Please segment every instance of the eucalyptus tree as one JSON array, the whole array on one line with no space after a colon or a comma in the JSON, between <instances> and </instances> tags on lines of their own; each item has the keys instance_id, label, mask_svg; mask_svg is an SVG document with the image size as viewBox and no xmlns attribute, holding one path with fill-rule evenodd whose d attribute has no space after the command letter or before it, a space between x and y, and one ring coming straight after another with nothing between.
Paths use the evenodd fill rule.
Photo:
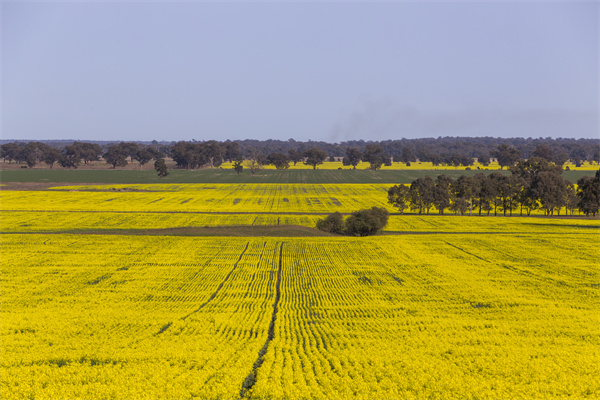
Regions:
<instances>
[{"instance_id":1,"label":"eucalyptus tree","mask_svg":"<svg viewBox=\"0 0 600 400\"><path fill-rule=\"evenodd\" d=\"M412 210L418 210L420 215L425 209L428 215L434 200L433 193L435 186L433 179L428 176L424 176L426 177L418 178L411 183L410 188L410 206Z\"/></svg>"}]
</instances>

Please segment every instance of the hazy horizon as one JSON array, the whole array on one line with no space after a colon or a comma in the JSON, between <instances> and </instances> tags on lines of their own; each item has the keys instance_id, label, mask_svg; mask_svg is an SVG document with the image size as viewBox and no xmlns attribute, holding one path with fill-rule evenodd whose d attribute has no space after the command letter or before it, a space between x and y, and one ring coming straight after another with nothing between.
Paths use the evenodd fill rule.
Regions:
<instances>
[{"instance_id":1,"label":"hazy horizon","mask_svg":"<svg viewBox=\"0 0 600 400\"><path fill-rule=\"evenodd\" d=\"M2 24L2 128L0 136L3 140L98 140L114 141L243 140L283 140L341 142L351 140L389 140L444 137L545 138L598 138L598 2L535 2L531 3L457 2L427 3L403 2L375 3L210 3L84 2L80 3L28 2L4 2L0 5Z\"/></svg>"}]
</instances>

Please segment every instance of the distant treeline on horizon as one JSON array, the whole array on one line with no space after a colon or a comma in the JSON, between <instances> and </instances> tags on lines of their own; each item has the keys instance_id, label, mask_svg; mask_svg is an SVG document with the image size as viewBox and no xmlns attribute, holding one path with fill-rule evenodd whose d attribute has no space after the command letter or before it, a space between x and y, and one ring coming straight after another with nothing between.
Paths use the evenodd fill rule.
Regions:
<instances>
[{"instance_id":1,"label":"distant treeline on horizon","mask_svg":"<svg viewBox=\"0 0 600 400\"><path fill-rule=\"evenodd\" d=\"M328 156L339 157L345 157L347 147L354 147L364 151L367 144L381 146L386 154L395 159L399 159L404 148L409 148L417 158L423 159L428 157L418 157L428 153L441 155L446 154L460 154L474 158L491 153L496 150L498 146L503 144L518 149L524 158L528 158L536 149L540 145L545 145L554 153L565 153L568 159L580 158L585 161L587 152L593 159L593 153L600 150L600 138L596 139L584 138L577 139L571 138L505 138L483 137L439 137L437 138L425 138L376 141L352 140L333 143L322 141L297 141L293 139L283 140L260 140L252 139L216 141L221 144L225 144L233 142L238 143L242 156L248 156L252 153L257 151L266 155L275 152L286 153L290 150L302 152L315 147L326 152ZM90 140L18 140L0 139L0 145L8 143L26 144L33 141L43 143L55 148L61 149L76 142L81 142L97 144L105 151L111 146L122 141ZM173 147L177 142L205 143L213 140L192 140L186 141L127 141L133 143L160 148Z\"/></svg>"}]
</instances>

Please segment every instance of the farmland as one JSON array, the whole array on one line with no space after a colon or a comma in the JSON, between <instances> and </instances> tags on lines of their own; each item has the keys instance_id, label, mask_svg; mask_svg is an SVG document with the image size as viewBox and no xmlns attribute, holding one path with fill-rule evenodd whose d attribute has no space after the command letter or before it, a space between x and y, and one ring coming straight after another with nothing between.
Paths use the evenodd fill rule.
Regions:
<instances>
[{"instance_id":1,"label":"farmland","mask_svg":"<svg viewBox=\"0 0 600 400\"><path fill-rule=\"evenodd\" d=\"M170 184L87 185L0 192L2 285L0 289L1 398L230 399L319 399L458 398L591 399L600 397L600 320L599 219L412 215L392 215L383 235L365 238L331 236L302 237L325 212L347 212L376 205L395 211L386 202L387 184ZM263 236L223 237L220 228L237 230L257 229ZM302 226L289 238L275 227ZM216 236L197 235L194 228L215 228Z\"/></svg>"},{"instance_id":2,"label":"farmland","mask_svg":"<svg viewBox=\"0 0 600 400\"><path fill-rule=\"evenodd\" d=\"M375 206L385 208L392 212L396 210L387 202L387 191L390 185L382 184L137 184L129 185L101 185L59 186L43 191L19 191L5 190L2 194L2 210L9 211L130 212L193 213L232 213L236 214L259 213L300 214L324 214L334 212L349 213L358 209Z\"/></svg>"},{"instance_id":3,"label":"farmland","mask_svg":"<svg viewBox=\"0 0 600 400\"><path fill-rule=\"evenodd\" d=\"M243 395L252 398L596 398L600 392L596 378L599 371L597 236L589 235L420 236L380 237L359 241L349 238L251 238L198 238L134 236L3 235L2 338L2 398L218 398L237 398L267 338L277 291L280 287L273 338L256 373L256 384Z\"/></svg>"},{"instance_id":4,"label":"farmland","mask_svg":"<svg viewBox=\"0 0 600 400\"><path fill-rule=\"evenodd\" d=\"M37 232L58 233L76 233L112 231L126 233L133 233L153 229L165 229L186 227L273 226L293 225L308 227L314 227L317 221L323 215L311 214L256 213L237 214L233 213L139 212L84 212L4 211L2 218L2 233L33 233ZM383 232L454 233L559 233L580 232L597 233L599 226L598 220L582 219L557 219L550 221L544 218L532 218L522 217L502 218L442 216L391 215Z\"/></svg>"},{"instance_id":5,"label":"farmland","mask_svg":"<svg viewBox=\"0 0 600 400\"><path fill-rule=\"evenodd\" d=\"M428 175L435 176L443 174L456 178L461 175L473 175L479 172L490 173L499 170L489 167L479 170L467 170L463 167L442 167L426 169L399 168L397 163L392 167L386 167L378 171L363 169L356 170L319 167L318 170L294 168L287 170L263 169L252 175L248 170L239 175L230 167L196 170L169 170L169 176L160 179L152 168L141 170L136 166L132 169L77 169L73 170L61 169L7 169L6 165L1 165L0 175L3 182L50 182L124 184L139 183L185 183L189 184L198 183L248 183L252 184L279 183L283 184L306 183L314 184L333 183L341 184L346 183L358 184L365 183L383 183L387 184L408 183L415 179ZM576 169L564 172L563 176L573 182L585 175L593 175L594 171L598 169L598 165L586 165L586 168ZM503 173L509 174L505 169Z\"/></svg>"}]
</instances>

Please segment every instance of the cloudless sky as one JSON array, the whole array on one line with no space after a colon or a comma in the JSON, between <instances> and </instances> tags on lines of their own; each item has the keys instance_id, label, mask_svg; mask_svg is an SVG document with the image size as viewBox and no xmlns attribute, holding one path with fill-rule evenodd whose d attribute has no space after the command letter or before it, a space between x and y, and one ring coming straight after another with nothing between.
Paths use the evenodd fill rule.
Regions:
<instances>
[{"instance_id":1,"label":"cloudless sky","mask_svg":"<svg viewBox=\"0 0 600 400\"><path fill-rule=\"evenodd\" d=\"M2 2L2 139L150 140L307 139L337 142L353 139L376 140L447 136L541 137L598 138L599 121L598 112L599 2L348 2L234 2L19 2Z\"/></svg>"}]
</instances>

